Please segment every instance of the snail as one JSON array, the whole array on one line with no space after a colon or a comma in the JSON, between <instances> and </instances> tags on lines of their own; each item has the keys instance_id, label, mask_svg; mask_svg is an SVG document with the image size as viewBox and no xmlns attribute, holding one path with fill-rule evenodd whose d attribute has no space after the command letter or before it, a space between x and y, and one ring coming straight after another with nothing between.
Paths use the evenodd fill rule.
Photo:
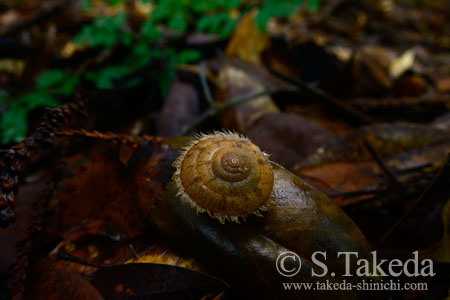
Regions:
<instances>
[{"instance_id":1,"label":"snail","mask_svg":"<svg viewBox=\"0 0 450 300\"><path fill-rule=\"evenodd\" d=\"M175 156L169 163L174 167L173 174L168 174L170 179L161 197L149 210L149 220L175 249L206 264L214 271L213 275L222 278L251 298L258 297L262 299L296 299L297 294L290 294L280 288L285 278L276 271L275 264L279 255L292 251L302 257L302 268L297 278L310 280L312 271L319 274L323 271L309 261L316 251L327 252L327 267L337 274L344 274L345 262L335 255L339 252L358 252L360 257L369 257L370 247L364 236L354 222L324 194L310 186L297 176L276 163L269 160L269 156L247 138L239 134L230 132L214 132L174 141L170 145ZM316 280L339 282L339 278L324 276ZM346 293L339 299L349 299L354 297ZM305 292L304 296L314 300L314 296ZM149 165L148 169L155 168Z\"/></svg>"},{"instance_id":2,"label":"snail","mask_svg":"<svg viewBox=\"0 0 450 300\"><path fill-rule=\"evenodd\" d=\"M240 223L240 219L245 220L247 216L252 214L262 217L261 211L266 211L273 203L273 188L274 176L272 167L268 160L268 155L263 152L246 137L232 132L216 132L212 134L205 134L197 136L194 140L185 147L173 165L176 169L173 178L178 190L177 196L186 202L199 213L207 212L210 216L217 219L224 225L225 220Z\"/></svg>"}]
</instances>

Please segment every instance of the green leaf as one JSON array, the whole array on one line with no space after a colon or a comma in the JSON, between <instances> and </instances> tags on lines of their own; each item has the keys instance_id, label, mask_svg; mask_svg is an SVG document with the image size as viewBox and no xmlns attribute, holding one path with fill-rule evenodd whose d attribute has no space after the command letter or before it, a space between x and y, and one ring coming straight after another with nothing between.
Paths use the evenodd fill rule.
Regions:
<instances>
[{"instance_id":1,"label":"green leaf","mask_svg":"<svg viewBox=\"0 0 450 300\"><path fill-rule=\"evenodd\" d=\"M220 26L221 20L217 15L206 15L202 17L198 20L197 26L197 30L201 32L204 32L213 34L217 33L218 30Z\"/></svg>"},{"instance_id":2,"label":"green leaf","mask_svg":"<svg viewBox=\"0 0 450 300\"><path fill-rule=\"evenodd\" d=\"M172 29L180 32L181 33L185 32L187 28L187 24L186 17L182 14L178 14L173 17L169 19L168 26Z\"/></svg>"},{"instance_id":3,"label":"green leaf","mask_svg":"<svg viewBox=\"0 0 450 300\"><path fill-rule=\"evenodd\" d=\"M197 50L191 49L185 49L178 53L177 60L178 63L185 64L191 63L197 61L201 58L201 52Z\"/></svg>"},{"instance_id":4,"label":"green leaf","mask_svg":"<svg viewBox=\"0 0 450 300\"><path fill-rule=\"evenodd\" d=\"M171 12L170 4L170 0L166 0L158 3L156 7L153 11L151 15L151 20L154 22L158 22L163 20L169 16L170 16Z\"/></svg>"},{"instance_id":5,"label":"green leaf","mask_svg":"<svg viewBox=\"0 0 450 300\"><path fill-rule=\"evenodd\" d=\"M108 3L113 6L123 3L124 3L128 0L109 0L106 2L110 2Z\"/></svg>"},{"instance_id":6,"label":"green leaf","mask_svg":"<svg viewBox=\"0 0 450 300\"><path fill-rule=\"evenodd\" d=\"M125 12L121 11L116 16L110 17L101 17L96 19L92 24L84 26L79 34L75 37L74 42L77 44L83 44L93 48L98 47L102 47L107 49L112 47L120 41L126 45L131 43L132 39L131 34L125 31L124 28L127 16Z\"/></svg>"},{"instance_id":7,"label":"green leaf","mask_svg":"<svg viewBox=\"0 0 450 300\"><path fill-rule=\"evenodd\" d=\"M228 37L233 33L234 29L236 26L238 21L237 19L233 19L228 17L226 20L224 25L221 30L220 35L220 36L224 38Z\"/></svg>"},{"instance_id":8,"label":"green leaf","mask_svg":"<svg viewBox=\"0 0 450 300\"><path fill-rule=\"evenodd\" d=\"M94 82L97 88L106 90L113 89L114 85L114 80L124 76L130 72L129 67L122 65L114 65L112 66L108 66L99 70L92 71L86 72L86 78L91 81Z\"/></svg>"},{"instance_id":9,"label":"green leaf","mask_svg":"<svg viewBox=\"0 0 450 300\"><path fill-rule=\"evenodd\" d=\"M258 26L261 30L265 30L268 22L270 18L277 17L287 17L292 16L303 2L303 0L288 0L284 1L278 0L266 0L264 6L262 6L256 18L256 22Z\"/></svg>"},{"instance_id":10,"label":"green leaf","mask_svg":"<svg viewBox=\"0 0 450 300\"><path fill-rule=\"evenodd\" d=\"M0 123L1 131L1 140L3 144L14 142L18 143L22 141L26 137L27 133L27 108L23 107L16 101L9 103L7 112L6 110L1 117Z\"/></svg>"},{"instance_id":11,"label":"green leaf","mask_svg":"<svg viewBox=\"0 0 450 300\"><path fill-rule=\"evenodd\" d=\"M195 1L192 3L192 7L194 11L198 13L202 13L210 11L214 11L220 8L221 5L220 5L219 1Z\"/></svg>"},{"instance_id":12,"label":"green leaf","mask_svg":"<svg viewBox=\"0 0 450 300\"><path fill-rule=\"evenodd\" d=\"M319 11L320 5L321 0L309 0L308 2L309 6L312 11L317 12Z\"/></svg>"},{"instance_id":13,"label":"green leaf","mask_svg":"<svg viewBox=\"0 0 450 300\"><path fill-rule=\"evenodd\" d=\"M38 77L37 82L37 89L46 89L50 93L62 93L66 95L72 94L75 88L79 81L77 77L66 72L59 70L49 70L44 72Z\"/></svg>"},{"instance_id":14,"label":"green leaf","mask_svg":"<svg viewBox=\"0 0 450 300\"><path fill-rule=\"evenodd\" d=\"M81 8L83 9L87 9L92 8L93 4L93 2L92 4L93 0L82 0L81 3Z\"/></svg>"},{"instance_id":15,"label":"green leaf","mask_svg":"<svg viewBox=\"0 0 450 300\"><path fill-rule=\"evenodd\" d=\"M241 0L225 0L224 3L225 7L229 9L233 9L239 7L241 4Z\"/></svg>"},{"instance_id":16,"label":"green leaf","mask_svg":"<svg viewBox=\"0 0 450 300\"><path fill-rule=\"evenodd\" d=\"M49 70L44 72L38 77L37 82L37 87L39 88L43 88L53 86L60 83L62 81L63 81L66 76L67 73L63 72L65 71L58 70Z\"/></svg>"},{"instance_id":17,"label":"green leaf","mask_svg":"<svg viewBox=\"0 0 450 300\"><path fill-rule=\"evenodd\" d=\"M156 25L152 22L149 20L142 24L141 31L142 36L148 41L151 42L155 42L160 39L162 35L160 31Z\"/></svg>"},{"instance_id":18,"label":"green leaf","mask_svg":"<svg viewBox=\"0 0 450 300\"><path fill-rule=\"evenodd\" d=\"M71 75L67 77L66 77L65 81L62 82L57 91L67 96L72 94L79 82L79 78L75 76Z\"/></svg>"},{"instance_id":19,"label":"green leaf","mask_svg":"<svg viewBox=\"0 0 450 300\"><path fill-rule=\"evenodd\" d=\"M58 100L46 91L42 89L38 90L36 90L29 93L19 98L21 102L23 102L29 110L39 106L48 107L55 107L59 105L59 104Z\"/></svg>"}]
</instances>

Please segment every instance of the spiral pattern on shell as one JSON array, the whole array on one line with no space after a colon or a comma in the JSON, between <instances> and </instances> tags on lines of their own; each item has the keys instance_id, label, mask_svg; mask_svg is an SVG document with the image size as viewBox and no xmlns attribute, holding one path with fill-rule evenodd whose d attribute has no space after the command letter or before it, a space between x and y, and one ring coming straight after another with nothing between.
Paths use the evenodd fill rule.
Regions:
<instances>
[{"instance_id":1,"label":"spiral pattern on shell","mask_svg":"<svg viewBox=\"0 0 450 300\"><path fill-rule=\"evenodd\" d=\"M254 214L262 217L260 212L268 209L273 200L272 192L274 180L274 175L266 154L244 137L234 133L215 132L214 134L197 136L193 142L185 148L174 163L176 170L173 177L178 190L178 195L199 213L206 212L212 217L223 223L227 220L239 223L241 217L244 221L247 215Z\"/></svg>"}]
</instances>

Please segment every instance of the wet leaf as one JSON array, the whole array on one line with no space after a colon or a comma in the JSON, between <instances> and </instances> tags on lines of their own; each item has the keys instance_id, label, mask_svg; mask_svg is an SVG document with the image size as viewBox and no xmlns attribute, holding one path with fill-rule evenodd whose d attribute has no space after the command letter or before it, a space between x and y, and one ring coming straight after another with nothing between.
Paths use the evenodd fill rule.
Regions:
<instances>
[{"instance_id":1,"label":"wet leaf","mask_svg":"<svg viewBox=\"0 0 450 300\"><path fill-rule=\"evenodd\" d=\"M28 112L16 102L9 103L9 108L1 117L0 126L2 130L2 143L19 142L23 140L27 135L27 120L26 116Z\"/></svg>"}]
</instances>

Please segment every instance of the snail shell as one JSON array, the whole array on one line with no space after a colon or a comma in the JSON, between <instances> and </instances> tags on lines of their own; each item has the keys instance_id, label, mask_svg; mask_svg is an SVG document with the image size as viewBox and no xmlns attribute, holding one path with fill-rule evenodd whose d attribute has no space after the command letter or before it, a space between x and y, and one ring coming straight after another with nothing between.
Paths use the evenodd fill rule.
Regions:
<instances>
[{"instance_id":1,"label":"snail shell","mask_svg":"<svg viewBox=\"0 0 450 300\"><path fill-rule=\"evenodd\" d=\"M245 220L246 216L253 214L261 216L261 211L267 210L273 202L273 194L274 174L271 165L268 160L268 156L246 138L235 133L229 132L214 132L214 134L197 136L183 151L173 164L176 169L173 178L178 190L177 195L199 213L207 212L210 216L217 219L223 224L226 220L240 223L240 219Z\"/></svg>"}]
</instances>

